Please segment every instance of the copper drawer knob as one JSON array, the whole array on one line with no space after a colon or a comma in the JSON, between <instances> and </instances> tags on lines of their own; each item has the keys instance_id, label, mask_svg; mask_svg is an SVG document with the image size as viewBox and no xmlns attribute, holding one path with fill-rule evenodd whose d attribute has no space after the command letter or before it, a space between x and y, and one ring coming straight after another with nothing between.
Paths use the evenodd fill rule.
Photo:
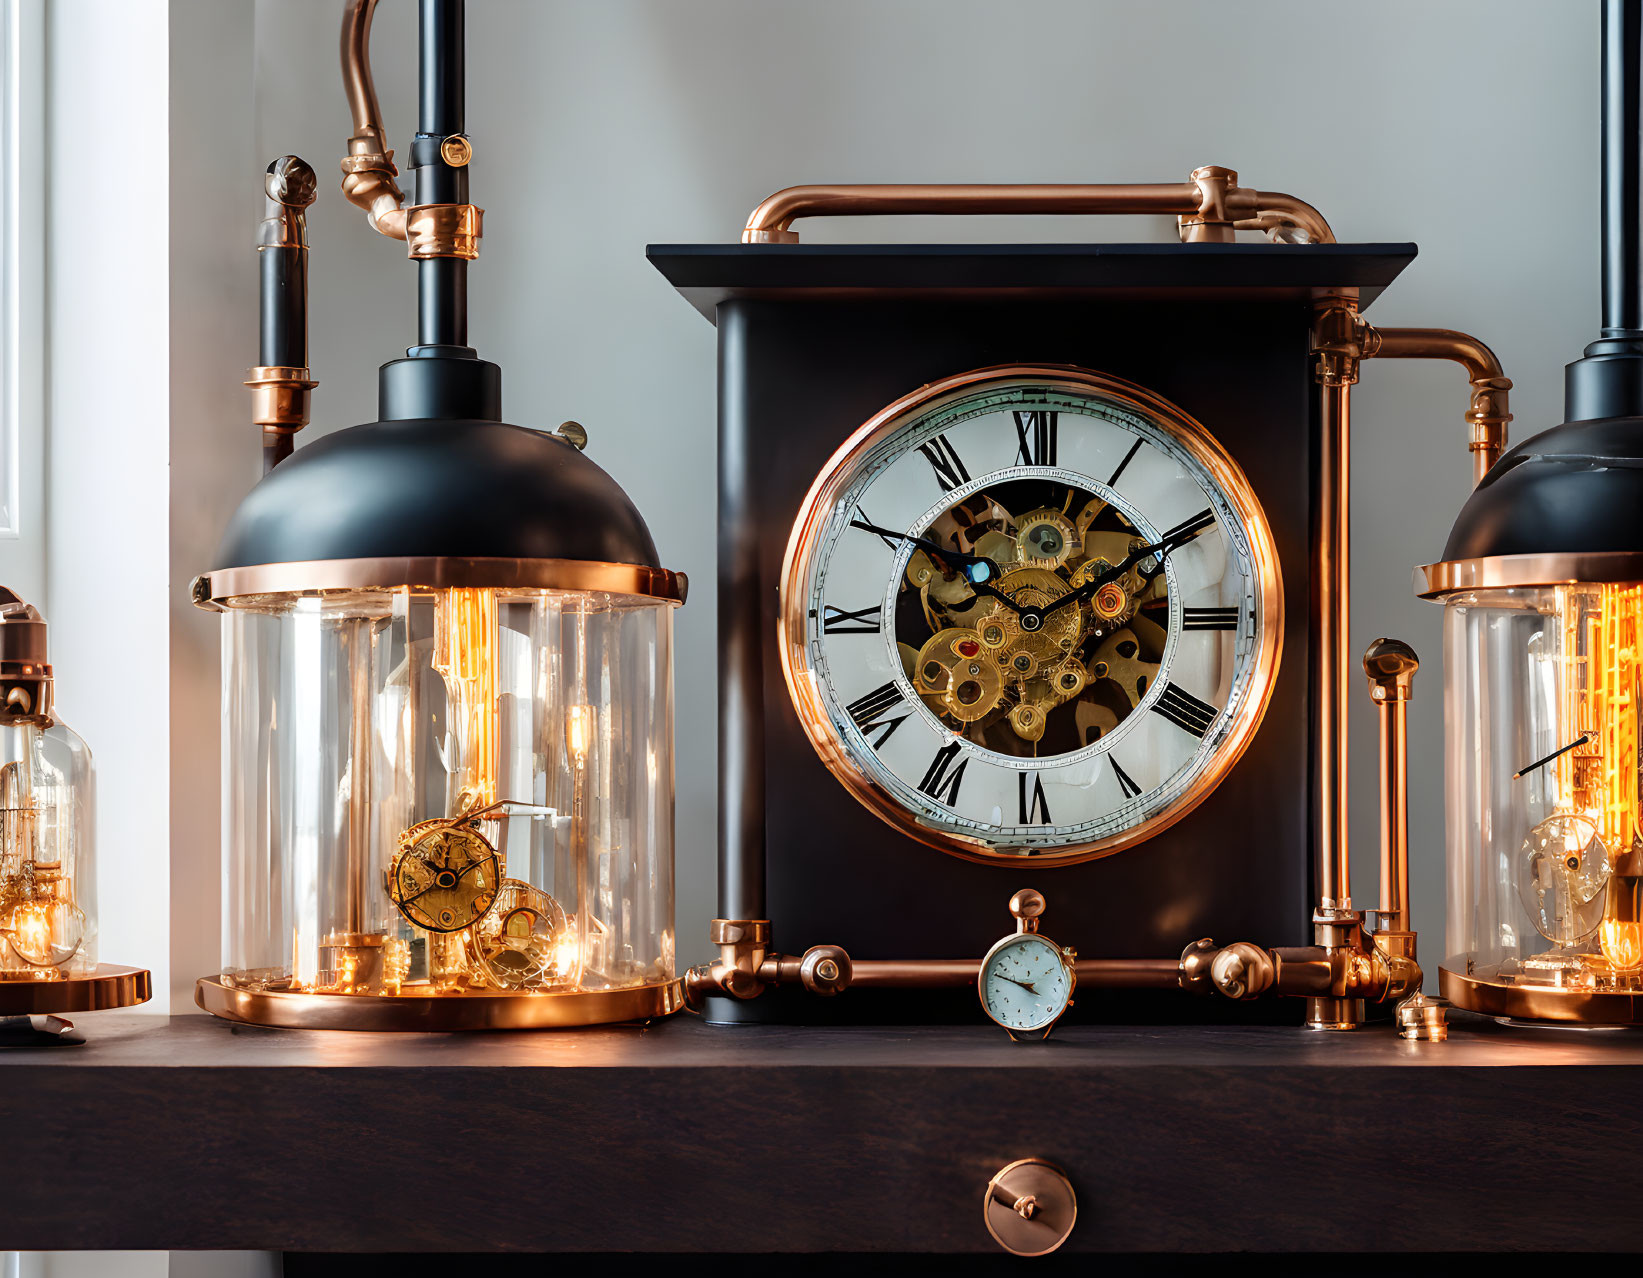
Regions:
<instances>
[{"instance_id":1,"label":"copper drawer knob","mask_svg":"<svg viewBox=\"0 0 1643 1278\"><path fill-rule=\"evenodd\" d=\"M1077 1215L1076 1196L1068 1179L1061 1170L1043 1159L1027 1158L1008 1163L989 1180L984 1198L984 1220L989 1233L1004 1250L1019 1256L1042 1256L1057 1250L1071 1234Z\"/></svg>"}]
</instances>

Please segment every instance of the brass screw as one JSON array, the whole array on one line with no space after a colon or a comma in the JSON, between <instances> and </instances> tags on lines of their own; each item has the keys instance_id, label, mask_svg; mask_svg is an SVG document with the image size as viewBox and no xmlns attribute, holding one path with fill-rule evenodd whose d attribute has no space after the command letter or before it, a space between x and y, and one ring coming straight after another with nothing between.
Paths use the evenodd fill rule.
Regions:
<instances>
[{"instance_id":1,"label":"brass screw","mask_svg":"<svg viewBox=\"0 0 1643 1278\"><path fill-rule=\"evenodd\" d=\"M444 138L440 149L442 158L447 165L457 168L465 167L472 159L472 145L466 137L459 135L452 135Z\"/></svg>"},{"instance_id":2,"label":"brass screw","mask_svg":"<svg viewBox=\"0 0 1643 1278\"><path fill-rule=\"evenodd\" d=\"M824 959L817 964L816 973L817 977L824 981L833 981L839 977L839 969L836 962L831 959Z\"/></svg>"}]
</instances>

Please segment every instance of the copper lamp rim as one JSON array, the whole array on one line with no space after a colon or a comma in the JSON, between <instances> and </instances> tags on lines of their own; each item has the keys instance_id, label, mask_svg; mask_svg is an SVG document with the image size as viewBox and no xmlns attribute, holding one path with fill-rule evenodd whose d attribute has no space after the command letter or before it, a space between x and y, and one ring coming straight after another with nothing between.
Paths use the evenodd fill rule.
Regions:
<instances>
[{"instance_id":1,"label":"copper lamp rim","mask_svg":"<svg viewBox=\"0 0 1643 1278\"><path fill-rule=\"evenodd\" d=\"M659 1019L683 1008L682 986L679 978L610 990L583 990L554 993L491 991L441 995L424 992L395 995L352 994L253 989L235 985L223 974L198 979L194 1001L205 1011L224 1020L273 1028L394 1032L561 1029Z\"/></svg>"},{"instance_id":2,"label":"copper lamp rim","mask_svg":"<svg viewBox=\"0 0 1643 1278\"><path fill-rule=\"evenodd\" d=\"M471 588L553 590L633 596L679 605L685 603L689 581L683 573L643 565L586 560L441 556L437 557L374 557L273 563L216 569L196 577L191 594L196 605L214 610L232 609L274 595L310 595L330 591Z\"/></svg>"},{"instance_id":3,"label":"copper lamp rim","mask_svg":"<svg viewBox=\"0 0 1643 1278\"><path fill-rule=\"evenodd\" d=\"M113 1009L133 1006L149 1001L152 995L151 973L147 970L104 963L89 971L51 980L0 980L0 1015L61 1014Z\"/></svg>"},{"instance_id":4,"label":"copper lamp rim","mask_svg":"<svg viewBox=\"0 0 1643 1278\"><path fill-rule=\"evenodd\" d=\"M1414 571L1414 591L1420 598L1439 599L1452 594L1479 590L1643 581L1643 552L1518 554L1446 561L1419 566Z\"/></svg>"},{"instance_id":5,"label":"copper lamp rim","mask_svg":"<svg viewBox=\"0 0 1643 1278\"><path fill-rule=\"evenodd\" d=\"M1457 1007L1487 1016L1591 1026L1643 1026L1643 993L1623 990L1589 990L1516 984L1500 979L1497 971L1468 971L1468 956L1462 955L1448 959L1439 969L1441 994Z\"/></svg>"}]
</instances>

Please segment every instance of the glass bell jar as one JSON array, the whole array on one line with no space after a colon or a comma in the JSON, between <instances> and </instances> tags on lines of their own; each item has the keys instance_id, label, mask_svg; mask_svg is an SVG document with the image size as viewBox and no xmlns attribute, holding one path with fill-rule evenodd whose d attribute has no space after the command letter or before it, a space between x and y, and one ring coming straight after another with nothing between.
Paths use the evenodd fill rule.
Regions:
<instances>
[{"instance_id":1,"label":"glass bell jar","mask_svg":"<svg viewBox=\"0 0 1643 1278\"><path fill-rule=\"evenodd\" d=\"M93 838L93 775L90 753L82 739L54 714L52 670L46 659L46 625L39 612L10 591L0 588L0 679L5 699L0 708L0 935L0 981L60 981L96 970L96 871Z\"/></svg>"},{"instance_id":2,"label":"glass bell jar","mask_svg":"<svg viewBox=\"0 0 1643 1278\"><path fill-rule=\"evenodd\" d=\"M222 611L224 971L200 984L200 1002L218 1015L270 1024L367 1028L464 1028L583 1024L661 1015L677 1006L673 920L672 609L684 599L685 579L660 568L644 522L614 481L565 438L492 421L392 420L337 433L295 452L251 492L229 528L216 568L196 583L196 599ZM315 505L336 491L349 497L318 519Z\"/></svg>"},{"instance_id":3,"label":"glass bell jar","mask_svg":"<svg viewBox=\"0 0 1643 1278\"><path fill-rule=\"evenodd\" d=\"M1639 697L1643 694L1643 552L1625 547L1643 545L1643 423L1621 418L1569 422L1513 448L1479 485L1454 526L1442 561L1417 571L1417 590L1444 603L1447 847L1447 957L1441 972L1442 992L1460 1007L1498 1016L1582 1024L1631 1024L1643 1019L1643 839L1640 835Z\"/></svg>"},{"instance_id":4,"label":"glass bell jar","mask_svg":"<svg viewBox=\"0 0 1643 1278\"><path fill-rule=\"evenodd\" d=\"M47 651L47 625L39 612L11 591L0 586L0 1015L83 1011L137 1004L151 997L148 971L98 964L94 773L90 753L84 741L64 722L55 705L55 682Z\"/></svg>"}]
</instances>

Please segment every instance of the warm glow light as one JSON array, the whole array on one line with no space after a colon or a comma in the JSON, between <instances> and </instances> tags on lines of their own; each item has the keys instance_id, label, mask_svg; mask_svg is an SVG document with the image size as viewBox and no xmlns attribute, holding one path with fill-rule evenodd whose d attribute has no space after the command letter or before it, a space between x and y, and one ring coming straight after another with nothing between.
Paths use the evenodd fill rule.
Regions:
<instances>
[{"instance_id":1,"label":"warm glow light","mask_svg":"<svg viewBox=\"0 0 1643 1278\"><path fill-rule=\"evenodd\" d=\"M567 715L567 740L568 746L578 765L582 763L593 739L594 725L594 708L589 705L577 705L569 708Z\"/></svg>"},{"instance_id":2,"label":"warm glow light","mask_svg":"<svg viewBox=\"0 0 1643 1278\"><path fill-rule=\"evenodd\" d=\"M434 666L444 677L455 705L453 717L461 732L462 786L480 806L496 801L499 739L497 696L497 597L494 588L451 588L437 594Z\"/></svg>"},{"instance_id":3,"label":"warm glow light","mask_svg":"<svg viewBox=\"0 0 1643 1278\"><path fill-rule=\"evenodd\" d=\"M1618 970L1629 971L1643 966L1643 878L1620 870L1631 865L1639 831L1639 742L1636 701L1639 684L1639 621L1643 614L1643 586L1605 585L1571 588L1563 594L1564 636L1564 712L1573 736L1584 734L1590 739L1558 760L1559 790L1595 822L1618 867L1607 884L1604 914L1597 937L1601 953Z\"/></svg>"},{"instance_id":4,"label":"warm glow light","mask_svg":"<svg viewBox=\"0 0 1643 1278\"><path fill-rule=\"evenodd\" d=\"M38 903L20 909L14 917L16 944L19 950L33 962L43 963L49 960L51 953L51 937L52 929L46 908Z\"/></svg>"},{"instance_id":5,"label":"warm glow light","mask_svg":"<svg viewBox=\"0 0 1643 1278\"><path fill-rule=\"evenodd\" d=\"M1617 855L1631 849L1638 830L1638 732L1635 696L1638 679L1639 618L1643 615L1643 587L1623 585L1571 588L1564 597L1564 710L1570 738L1587 733L1590 741L1558 759L1559 792L1571 797L1575 809L1591 816L1608 848Z\"/></svg>"}]
</instances>

